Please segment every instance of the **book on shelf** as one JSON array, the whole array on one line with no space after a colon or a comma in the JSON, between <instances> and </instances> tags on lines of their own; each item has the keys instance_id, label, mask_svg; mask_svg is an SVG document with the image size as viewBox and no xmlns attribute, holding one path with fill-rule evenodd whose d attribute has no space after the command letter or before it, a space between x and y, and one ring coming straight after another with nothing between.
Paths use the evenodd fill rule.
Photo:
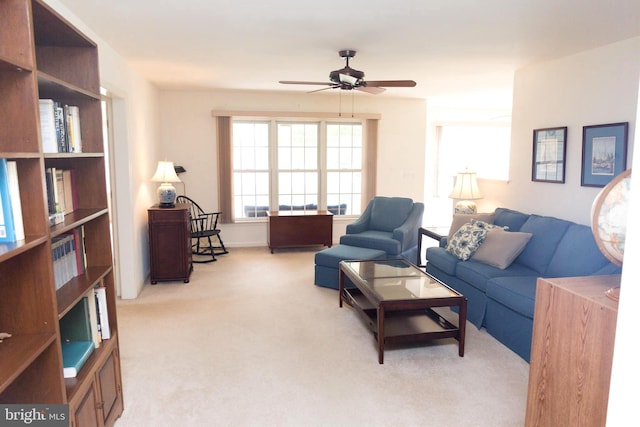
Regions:
<instances>
[{"instance_id":1,"label":"book on shelf","mask_svg":"<svg viewBox=\"0 0 640 427\"><path fill-rule=\"evenodd\" d=\"M64 111L63 106L58 103L54 101L54 114L56 134L57 145L57 149L60 153L64 152L68 152L67 148L67 138L66 127L64 117Z\"/></svg>"},{"instance_id":2,"label":"book on shelf","mask_svg":"<svg viewBox=\"0 0 640 427\"><path fill-rule=\"evenodd\" d=\"M39 99L40 122L42 146L43 153L54 153L58 152L58 148L56 132L55 117L55 110L54 101L51 99Z\"/></svg>"},{"instance_id":3,"label":"book on shelf","mask_svg":"<svg viewBox=\"0 0 640 427\"><path fill-rule=\"evenodd\" d=\"M106 289L104 286L100 286L94 289L94 291L96 296L99 327L100 334L102 339L110 339L111 335L108 312Z\"/></svg>"},{"instance_id":4,"label":"book on shelf","mask_svg":"<svg viewBox=\"0 0 640 427\"><path fill-rule=\"evenodd\" d=\"M67 233L73 235L74 242L75 256L76 269L78 275L83 274L86 270L86 255L84 239L84 226L80 226Z\"/></svg>"},{"instance_id":5,"label":"book on shelf","mask_svg":"<svg viewBox=\"0 0 640 427\"><path fill-rule=\"evenodd\" d=\"M17 186L17 169L9 165L16 162L8 162L7 159L0 158L0 242L13 242L24 239L24 231L22 227L21 207L17 206L14 208L12 200L17 198L17 203L19 204L20 197L19 192L15 195L15 189L12 191L12 180ZM9 177L11 173L16 173L13 178ZM18 223L19 230L16 229L16 219Z\"/></svg>"},{"instance_id":6,"label":"book on shelf","mask_svg":"<svg viewBox=\"0 0 640 427\"><path fill-rule=\"evenodd\" d=\"M96 348L100 347L102 340L99 328L99 321L97 311L97 301L95 293L93 288L86 292L85 297L87 300L89 319L90 321L91 335L94 346Z\"/></svg>"},{"instance_id":7,"label":"book on shelf","mask_svg":"<svg viewBox=\"0 0 640 427\"><path fill-rule=\"evenodd\" d=\"M62 343L63 373L64 378L71 378L76 377L81 368L94 350L94 345L93 341L69 341Z\"/></svg>"},{"instance_id":8,"label":"book on shelf","mask_svg":"<svg viewBox=\"0 0 640 427\"><path fill-rule=\"evenodd\" d=\"M80 118L79 107L75 106L69 106L68 110L69 112L68 121L69 119L69 130L70 150L71 152L80 153L82 152L82 140L80 122Z\"/></svg>"},{"instance_id":9,"label":"book on shelf","mask_svg":"<svg viewBox=\"0 0 640 427\"><path fill-rule=\"evenodd\" d=\"M18 176L17 163L16 161L7 161L7 169L9 188L9 192L11 200L15 237L16 240L24 240L25 236L23 219L20 193Z\"/></svg>"},{"instance_id":10,"label":"book on shelf","mask_svg":"<svg viewBox=\"0 0 640 427\"><path fill-rule=\"evenodd\" d=\"M69 105L50 99L40 99L39 102L41 134L43 151L45 153L82 152L82 145L79 108L77 106Z\"/></svg>"},{"instance_id":11,"label":"book on shelf","mask_svg":"<svg viewBox=\"0 0 640 427\"><path fill-rule=\"evenodd\" d=\"M77 202L77 198L75 197L73 176L75 171L71 170L55 169L55 175L56 181L54 186L56 193L56 203L58 211L65 215L75 210Z\"/></svg>"},{"instance_id":12,"label":"book on shelf","mask_svg":"<svg viewBox=\"0 0 640 427\"><path fill-rule=\"evenodd\" d=\"M64 215L68 214L75 210L78 204L77 194L75 190L75 181L76 179L74 170L65 170L51 167L45 169L49 218L50 225L54 225L64 221Z\"/></svg>"},{"instance_id":13,"label":"book on shelf","mask_svg":"<svg viewBox=\"0 0 640 427\"><path fill-rule=\"evenodd\" d=\"M46 168L45 171L46 193L47 193L48 210L49 222L50 226L60 223L64 221L64 214L61 213L59 204L57 200L57 196L56 185L57 187L55 168Z\"/></svg>"},{"instance_id":14,"label":"book on shelf","mask_svg":"<svg viewBox=\"0 0 640 427\"><path fill-rule=\"evenodd\" d=\"M95 346L93 338L89 305L94 302L86 297L84 297L74 306L59 320L60 334L62 350L64 373L65 378L75 377L93 351Z\"/></svg>"}]
</instances>

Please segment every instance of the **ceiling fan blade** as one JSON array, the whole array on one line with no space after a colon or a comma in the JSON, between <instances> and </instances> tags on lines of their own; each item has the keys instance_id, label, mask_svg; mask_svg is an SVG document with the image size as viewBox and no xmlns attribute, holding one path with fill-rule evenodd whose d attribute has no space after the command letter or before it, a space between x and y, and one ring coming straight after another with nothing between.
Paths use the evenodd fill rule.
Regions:
<instances>
[{"instance_id":1,"label":"ceiling fan blade","mask_svg":"<svg viewBox=\"0 0 640 427\"><path fill-rule=\"evenodd\" d=\"M317 85L330 86L335 84L331 82L318 82L298 81L279 81L279 83L284 84L288 84L309 85Z\"/></svg>"},{"instance_id":2,"label":"ceiling fan blade","mask_svg":"<svg viewBox=\"0 0 640 427\"><path fill-rule=\"evenodd\" d=\"M313 90L306 93L313 93L322 91L330 89L334 89L338 87L338 85L332 85L332 86L319 89Z\"/></svg>"},{"instance_id":3,"label":"ceiling fan blade","mask_svg":"<svg viewBox=\"0 0 640 427\"><path fill-rule=\"evenodd\" d=\"M379 81L366 81L366 86L373 87L416 87L416 82L412 80L381 80Z\"/></svg>"},{"instance_id":4,"label":"ceiling fan blade","mask_svg":"<svg viewBox=\"0 0 640 427\"><path fill-rule=\"evenodd\" d=\"M355 88L360 91L366 92L372 94L378 94L384 92L386 89L382 87L378 87L374 86L372 87L362 86Z\"/></svg>"}]
</instances>

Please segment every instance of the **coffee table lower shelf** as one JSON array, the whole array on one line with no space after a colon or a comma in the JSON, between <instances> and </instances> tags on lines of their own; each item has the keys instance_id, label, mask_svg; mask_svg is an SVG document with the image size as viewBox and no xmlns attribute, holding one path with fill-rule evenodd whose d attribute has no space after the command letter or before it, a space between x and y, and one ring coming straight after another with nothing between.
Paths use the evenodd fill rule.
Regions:
<instances>
[{"instance_id":1,"label":"coffee table lower shelf","mask_svg":"<svg viewBox=\"0 0 640 427\"><path fill-rule=\"evenodd\" d=\"M409 310L394 311L386 310L384 314L383 329L383 341L378 338L378 308L374 305L356 287L343 290L342 300L356 310L362 320L370 329L379 345L379 363L383 364L383 353L385 345L420 343L437 339L455 338L459 343L459 356L464 357L464 325L460 328L448 320L431 307ZM464 309L466 313L466 300L462 303L465 305Z\"/></svg>"}]
</instances>

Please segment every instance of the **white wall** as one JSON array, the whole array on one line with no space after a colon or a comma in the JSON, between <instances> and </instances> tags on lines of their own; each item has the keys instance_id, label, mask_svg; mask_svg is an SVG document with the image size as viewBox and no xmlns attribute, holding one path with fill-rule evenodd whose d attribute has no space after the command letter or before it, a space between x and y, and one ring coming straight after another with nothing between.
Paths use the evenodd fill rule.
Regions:
<instances>
[{"instance_id":1,"label":"white wall","mask_svg":"<svg viewBox=\"0 0 640 427\"><path fill-rule=\"evenodd\" d=\"M158 159L156 154L158 138L158 123L157 90L138 73L116 52L62 4L56 0L45 0L48 4L90 38L98 44L101 85L114 94L114 138L111 142L115 165L114 175L115 179L115 186L112 190L117 198L113 214L117 215L117 240L119 244L116 249L118 282L120 286L120 294L122 298L135 298L142 288L148 275L148 246L146 209L155 202L155 186L149 180L155 170Z\"/></svg>"},{"instance_id":2,"label":"white wall","mask_svg":"<svg viewBox=\"0 0 640 427\"><path fill-rule=\"evenodd\" d=\"M377 194L381 195L411 197L415 200L422 200L424 180L424 160L426 104L425 100L388 98L358 93L311 94L292 92L200 91L181 90L162 90L159 97L160 113L160 144L159 155L186 168L187 172L180 175L189 196L194 198L204 209L218 209L217 151L215 118L211 115L212 110L268 111L297 112L327 112L351 114L353 97L353 111L357 113L380 113L377 185ZM266 223L223 224L221 228L225 244L232 246L261 246L267 243ZM345 222L336 219L334 226L334 241L344 232ZM181 184L175 184L180 195L183 189Z\"/></svg>"},{"instance_id":3,"label":"white wall","mask_svg":"<svg viewBox=\"0 0 640 427\"><path fill-rule=\"evenodd\" d=\"M590 211L593 200L601 189L592 187L581 187L582 139L582 126L622 122L629 122L628 167L632 162L638 100L638 76L640 72L640 36L631 39L549 62L529 66L516 72L515 77L512 124L512 139L509 183L486 181L480 183L485 198L478 202L479 210L489 211L498 206L503 206L527 212L554 216L585 224L590 224ZM533 130L542 128L568 126L568 134L565 184L531 182Z\"/></svg>"}]
</instances>

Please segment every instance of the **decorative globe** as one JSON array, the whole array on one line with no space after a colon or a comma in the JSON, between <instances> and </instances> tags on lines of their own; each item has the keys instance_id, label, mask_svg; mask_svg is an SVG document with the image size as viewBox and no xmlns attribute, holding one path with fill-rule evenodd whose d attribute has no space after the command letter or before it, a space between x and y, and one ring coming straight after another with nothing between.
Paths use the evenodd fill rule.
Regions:
<instances>
[{"instance_id":1,"label":"decorative globe","mask_svg":"<svg viewBox=\"0 0 640 427\"><path fill-rule=\"evenodd\" d=\"M626 170L621 173L602 189L595 199L591 211L591 228L598 247L605 257L615 264L621 267L624 256L627 216L631 177L631 170Z\"/></svg>"}]
</instances>

